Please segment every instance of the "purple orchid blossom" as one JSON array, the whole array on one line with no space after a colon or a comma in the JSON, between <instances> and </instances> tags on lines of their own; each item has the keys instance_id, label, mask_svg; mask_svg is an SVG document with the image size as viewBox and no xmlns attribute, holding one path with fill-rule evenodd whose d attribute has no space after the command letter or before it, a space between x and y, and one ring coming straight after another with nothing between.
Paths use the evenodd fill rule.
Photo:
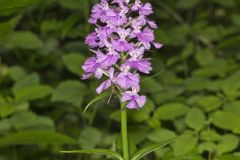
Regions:
<instances>
[{"instance_id":1,"label":"purple orchid blossom","mask_svg":"<svg viewBox=\"0 0 240 160\"><path fill-rule=\"evenodd\" d=\"M127 102L126 108L131 109L135 109L142 108L146 101L146 97L142 95L139 95L140 89L140 73L149 74L152 70L150 59L145 57L145 51L150 50L152 46L156 48L161 48L163 45L155 41L154 30L158 28L155 22L148 19L147 17L153 13L152 6L150 3L142 3L141 0L100 0L102 1L93 7L89 21L89 23L94 24L96 27L95 31L89 34L86 38L85 42L91 49L91 50L95 55L86 60L82 67L85 73L81 79L87 79L94 75L98 79L106 76L107 78L96 90L98 94L99 94L111 87L120 93L122 102Z\"/></svg>"}]
</instances>

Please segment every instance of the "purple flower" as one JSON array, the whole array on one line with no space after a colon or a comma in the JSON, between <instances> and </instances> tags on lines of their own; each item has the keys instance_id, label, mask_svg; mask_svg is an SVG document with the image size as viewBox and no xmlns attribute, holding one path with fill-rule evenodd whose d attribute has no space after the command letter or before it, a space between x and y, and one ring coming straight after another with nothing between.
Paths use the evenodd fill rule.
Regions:
<instances>
[{"instance_id":1,"label":"purple flower","mask_svg":"<svg viewBox=\"0 0 240 160\"><path fill-rule=\"evenodd\" d=\"M109 76L108 74L109 78L109 79L101 83L100 85L96 90L97 93L99 94L103 92L105 90L109 88L112 84L113 82L114 84L114 68L111 68L109 71Z\"/></svg>"},{"instance_id":2,"label":"purple flower","mask_svg":"<svg viewBox=\"0 0 240 160\"><path fill-rule=\"evenodd\" d=\"M114 52L106 54L101 53L103 52L98 51L97 54L97 58L98 58L96 62L98 63L101 68L103 68L107 69L107 68L112 66L112 65L116 64L116 62L120 59L120 55L118 53Z\"/></svg>"},{"instance_id":3,"label":"purple flower","mask_svg":"<svg viewBox=\"0 0 240 160\"><path fill-rule=\"evenodd\" d=\"M150 59L129 59L125 64L130 66L130 67L139 71L140 72L147 74L149 74L152 69L151 64L149 60Z\"/></svg>"},{"instance_id":4,"label":"purple flower","mask_svg":"<svg viewBox=\"0 0 240 160\"><path fill-rule=\"evenodd\" d=\"M98 33L94 32L90 34L86 37L85 43L89 45L89 47L93 48L98 46L97 40L98 42L97 34Z\"/></svg>"},{"instance_id":5,"label":"purple flower","mask_svg":"<svg viewBox=\"0 0 240 160\"><path fill-rule=\"evenodd\" d=\"M121 100L123 102L128 102L127 106L126 107L126 108L131 109L135 109L142 108L144 105L146 101L146 97L144 96L140 96L136 93L133 91L127 91L125 92L124 92L122 97Z\"/></svg>"},{"instance_id":6,"label":"purple flower","mask_svg":"<svg viewBox=\"0 0 240 160\"><path fill-rule=\"evenodd\" d=\"M134 74L130 72L124 73L125 72L121 72L116 78L116 82L120 87L124 89L128 89L132 87L136 87L139 86L140 80L140 78L138 74Z\"/></svg>"},{"instance_id":7,"label":"purple flower","mask_svg":"<svg viewBox=\"0 0 240 160\"><path fill-rule=\"evenodd\" d=\"M113 91L118 92L122 95L122 102L128 102L127 108L131 109L140 108L145 104L146 98L145 96L139 96L140 88L140 77L139 73L149 74L152 69L150 59L151 58L145 57L145 52L151 49L151 47L159 48L163 45L155 41L154 30L158 27L155 22L148 19L148 15L153 13L151 3L142 3L141 0L136 0L133 2L129 0L100 0L102 1L94 6L91 12L91 16L88 21L96 26L95 31L89 34L86 38L85 43L91 48L95 55L86 60L82 67L85 73L81 79L87 79L94 75L98 80L104 77L108 77L97 87L96 92L99 94L111 87L112 87Z\"/></svg>"},{"instance_id":8,"label":"purple flower","mask_svg":"<svg viewBox=\"0 0 240 160\"><path fill-rule=\"evenodd\" d=\"M149 3L147 3L143 5L139 8L139 14L142 15L147 15L145 16L152 14L153 13L152 9L152 5Z\"/></svg>"}]
</instances>

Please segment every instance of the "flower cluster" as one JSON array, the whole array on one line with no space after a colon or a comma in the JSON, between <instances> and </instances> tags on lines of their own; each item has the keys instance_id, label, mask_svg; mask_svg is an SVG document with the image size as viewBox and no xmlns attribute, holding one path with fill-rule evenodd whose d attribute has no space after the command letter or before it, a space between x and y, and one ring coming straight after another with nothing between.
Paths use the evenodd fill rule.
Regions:
<instances>
[{"instance_id":1,"label":"flower cluster","mask_svg":"<svg viewBox=\"0 0 240 160\"><path fill-rule=\"evenodd\" d=\"M85 42L91 49L94 54L95 55L86 60L82 67L85 72L82 79L87 79L93 75L100 80L103 76L108 78L95 90L99 94L110 87L121 92L121 102L128 102L126 107L130 109L140 108L143 107L146 101L146 97L138 94L140 90L140 77L139 73L149 74L152 69L150 61L150 58L145 58L144 55L145 51L149 50L153 45L157 48L161 48L162 44L155 42L154 31L157 27L157 25L146 17L153 13L151 3L143 3L139 0L135 0L131 2L133 0L101 0L101 2L93 7L89 21L89 23L96 25L96 30L87 36Z\"/></svg>"}]
</instances>

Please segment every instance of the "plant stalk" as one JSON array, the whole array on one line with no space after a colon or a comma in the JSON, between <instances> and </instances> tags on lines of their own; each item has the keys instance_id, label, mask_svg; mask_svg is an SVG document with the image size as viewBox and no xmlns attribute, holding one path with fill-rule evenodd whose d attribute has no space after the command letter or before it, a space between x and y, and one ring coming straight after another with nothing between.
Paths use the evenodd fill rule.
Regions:
<instances>
[{"instance_id":1,"label":"plant stalk","mask_svg":"<svg viewBox=\"0 0 240 160\"><path fill-rule=\"evenodd\" d=\"M123 160L129 160L128 144L127 126L127 111L123 102L121 105L121 130L122 140L123 156Z\"/></svg>"}]
</instances>

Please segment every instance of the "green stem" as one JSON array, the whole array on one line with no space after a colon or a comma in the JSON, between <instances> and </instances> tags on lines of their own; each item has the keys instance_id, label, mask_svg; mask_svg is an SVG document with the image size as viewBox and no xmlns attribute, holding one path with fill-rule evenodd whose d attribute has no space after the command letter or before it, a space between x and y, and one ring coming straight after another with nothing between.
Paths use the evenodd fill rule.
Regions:
<instances>
[{"instance_id":1,"label":"green stem","mask_svg":"<svg viewBox=\"0 0 240 160\"><path fill-rule=\"evenodd\" d=\"M123 102L121 105L121 130L122 140L123 156L123 160L129 160L128 144L127 128L127 111Z\"/></svg>"}]
</instances>

